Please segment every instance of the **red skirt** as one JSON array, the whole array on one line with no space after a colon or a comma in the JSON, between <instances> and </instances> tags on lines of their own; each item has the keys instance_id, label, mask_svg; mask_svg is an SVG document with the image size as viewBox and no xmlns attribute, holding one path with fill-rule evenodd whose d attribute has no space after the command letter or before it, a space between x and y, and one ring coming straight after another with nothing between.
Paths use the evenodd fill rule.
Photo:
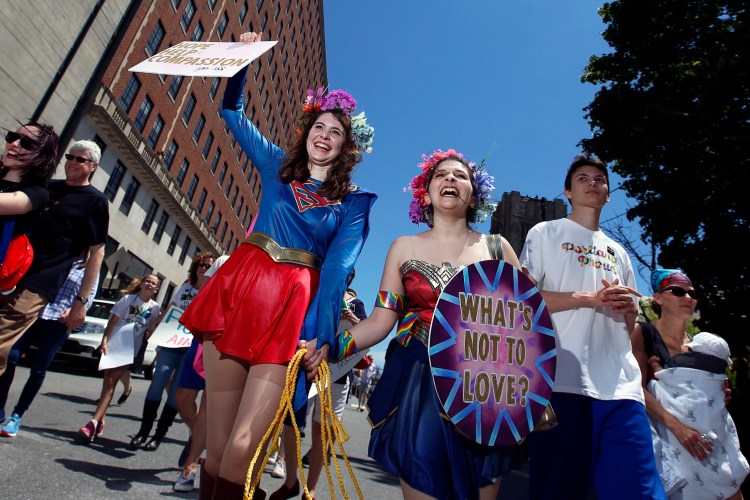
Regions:
<instances>
[{"instance_id":1,"label":"red skirt","mask_svg":"<svg viewBox=\"0 0 750 500\"><path fill-rule=\"evenodd\" d=\"M212 340L221 353L240 358L252 364L284 364L289 362L296 351L300 334L309 305L318 287L319 273L316 269L273 261L264 250L250 244L241 244L191 302L179 321L200 340Z\"/></svg>"}]
</instances>

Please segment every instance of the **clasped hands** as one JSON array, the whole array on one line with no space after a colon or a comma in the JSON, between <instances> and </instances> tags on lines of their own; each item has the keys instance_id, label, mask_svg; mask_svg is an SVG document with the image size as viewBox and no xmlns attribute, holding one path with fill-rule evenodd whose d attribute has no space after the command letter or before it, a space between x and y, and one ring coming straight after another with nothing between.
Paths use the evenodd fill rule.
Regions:
<instances>
[{"instance_id":1,"label":"clasped hands","mask_svg":"<svg viewBox=\"0 0 750 500\"><path fill-rule=\"evenodd\" d=\"M605 279L601 279L604 288L597 291L596 296L603 306L610 307L614 313L623 314L637 314L638 310L636 304L633 300L632 296L639 297L643 296L638 291L632 288L619 284L619 279L615 279L611 284Z\"/></svg>"}]
</instances>

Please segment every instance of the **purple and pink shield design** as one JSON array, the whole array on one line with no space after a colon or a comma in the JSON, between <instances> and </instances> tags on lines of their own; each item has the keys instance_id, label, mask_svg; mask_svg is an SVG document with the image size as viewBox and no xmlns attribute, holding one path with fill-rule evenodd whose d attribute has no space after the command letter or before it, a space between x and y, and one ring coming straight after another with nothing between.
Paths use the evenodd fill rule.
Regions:
<instances>
[{"instance_id":1,"label":"purple and pink shield design","mask_svg":"<svg viewBox=\"0 0 750 500\"><path fill-rule=\"evenodd\" d=\"M487 260L470 265L458 272L444 288L436 307L430 331L429 358L436 391L443 408L459 432L477 443L490 446L511 445L519 442L529 434L538 423L548 403L553 389L556 365L555 335L550 316L540 292L522 272L501 260Z\"/></svg>"}]
</instances>

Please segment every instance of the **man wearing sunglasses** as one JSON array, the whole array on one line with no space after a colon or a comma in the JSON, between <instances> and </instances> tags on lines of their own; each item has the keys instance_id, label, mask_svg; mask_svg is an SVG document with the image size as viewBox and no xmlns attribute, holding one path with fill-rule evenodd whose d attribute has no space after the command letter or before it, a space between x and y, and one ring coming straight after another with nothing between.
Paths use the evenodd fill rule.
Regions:
<instances>
[{"instance_id":1,"label":"man wearing sunglasses","mask_svg":"<svg viewBox=\"0 0 750 500\"><path fill-rule=\"evenodd\" d=\"M16 307L14 300L4 303L0 312L3 318L13 318L14 321L0 323L0 337L14 340L0 345L0 376L5 370L7 355L14 342L34 323L40 310L49 302L53 301L69 272L74 261L89 251L89 256L80 288L83 292L91 290L97 281L104 254L104 245L107 238L109 217L107 200L102 193L90 184L90 178L98 167L101 153L97 144L91 141L78 141L72 145L66 157L65 167L65 179L52 181L48 185L49 205L29 226L28 236L34 251L34 261L12 295L21 294L28 299L23 307ZM94 297L82 294L75 298L65 321L68 333L84 323L87 303Z\"/></svg>"}]
</instances>

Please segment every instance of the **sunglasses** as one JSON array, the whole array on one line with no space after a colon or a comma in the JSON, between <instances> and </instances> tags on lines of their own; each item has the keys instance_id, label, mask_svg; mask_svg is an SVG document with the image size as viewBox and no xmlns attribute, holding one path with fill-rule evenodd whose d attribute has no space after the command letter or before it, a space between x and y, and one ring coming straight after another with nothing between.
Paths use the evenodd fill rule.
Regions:
<instances>
[{"instance_id":1,"label":"sunglasses","mask_svg":"<svg viewBox=\"0 0 750 500\"><path fill-rule=\"evenodd\" d=\"M145 284L148 284L153 286L157 286L159 285L158 282L152 281L154 280L143 280L144 285Z\"/></svg>"},{"instance_id":2,"label":"sunglasses","mask_svg":"<svg viewBox=\"0 0 750 500\"><path fill-rule=\"evenodd\" d=\"M20 141L20 146L24 149L29 150L33 150L39 146L39 142L24 135L20 134L16 132L8 131L6 134L5 139L8 144L18 141Z\"/></svg>"},{"instance_id":3,"label":"sunglasses","mask_svg":"<svg viewBox=\"0 0 750 500\"><path fill-rule=\"evenodd\" d=\"M65 153L65 158L70 161L74 161L80 164L84 164L90 162L92 162L92 160L87 158Z\"/></svg>"},{"instance_id":4,"label":"sunglasses","mask_svg":"<svg viewBox=\"0 0 750 500\"><path fill-rule=\"evenodd\" d=\"M699 294L695 289L691 290L687 290L681 287L674 286L668 287L661 291L668 291L676 297L683 297L688 294L693 300L698 300Z\"/></svg>"},{"instance_id":5,"label":"sunglasses","mask_svg":"<svg viewBox=\"0 0 750 500\"><path fill-rule=\"evenodd\" d=\"M212 265L213 264L207 263L200 263L199 262L198 267L205 269L209 269Z\"/></svg>"}]
</instances>

